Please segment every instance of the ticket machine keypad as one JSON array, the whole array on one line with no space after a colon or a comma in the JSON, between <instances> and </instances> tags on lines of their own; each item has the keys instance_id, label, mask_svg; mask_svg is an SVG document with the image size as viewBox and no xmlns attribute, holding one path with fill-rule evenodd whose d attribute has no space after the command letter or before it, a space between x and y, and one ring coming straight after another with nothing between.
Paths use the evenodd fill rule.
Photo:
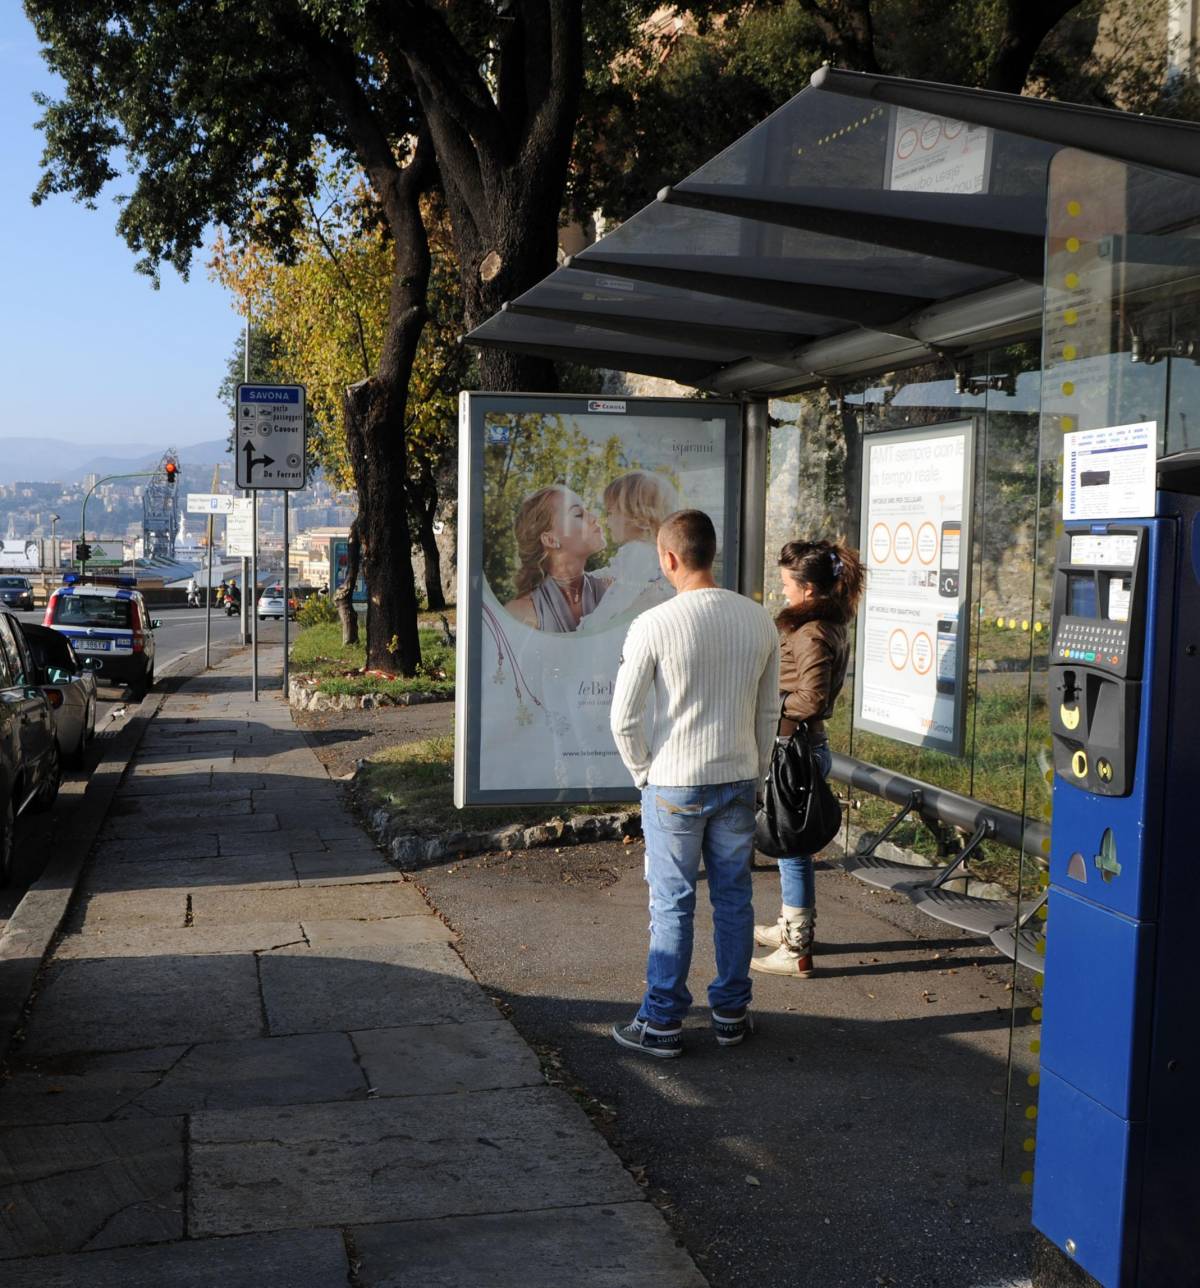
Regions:
<instances>
[{"instance_id":1,"label":"ticket machine keypad","mask_svg":"<svg viewBox=\"0 0 1200 1288\"><path fill-rule=\"evenodd\" d=\"M1060 623L1055 642L1054 652L1056 660L1071 660L1120 668L1126 657L1128 640L1126 626L1067 620Z\"/></svg>"}]
</instances>

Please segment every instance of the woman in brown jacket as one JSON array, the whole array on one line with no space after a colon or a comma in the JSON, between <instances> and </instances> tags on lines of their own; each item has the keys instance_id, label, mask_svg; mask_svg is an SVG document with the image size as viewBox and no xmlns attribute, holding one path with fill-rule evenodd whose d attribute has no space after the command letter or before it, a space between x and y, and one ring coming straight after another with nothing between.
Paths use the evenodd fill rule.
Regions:
<instances>
[{"instance_id":1,"label":"woman in brown jacket","mask_svg":"<svg viewBox=\"0 0 1200 1288\"><path fill-rule=\"evenodd\" d=\"M789 734L802 722L826 776L832 763L824 721L830 717L846 676L849 657L848 624L855 614L865 574L857 551L828 541L810 542L794 541L782 547L779 560L783 591L787 604L777 617L781 648L780 687L784 710L779 732ZM755 926L755 942L776 951L750 962L753 970L807 978L813 974L812 951L816 913L812 855L779 858L782 893L781 914L775 925Z\"/></svg>"}]
</instances>

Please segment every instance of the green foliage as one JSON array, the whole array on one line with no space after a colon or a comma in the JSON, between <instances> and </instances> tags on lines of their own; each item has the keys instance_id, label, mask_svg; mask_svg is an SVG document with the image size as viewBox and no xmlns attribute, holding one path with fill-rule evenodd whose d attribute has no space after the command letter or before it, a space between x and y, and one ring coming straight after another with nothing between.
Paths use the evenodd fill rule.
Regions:
<instances>
[{"instance_id":1,"label":"green foliage","mask_svg":"<svg viewBox=\"0 0 1200 1288\"><path fill-rule=\"evenodd\" d=\"M390 687L393 679L365 671L366 652L364 643L349 645L342 644L340 623L335 620L308 624L303 623L291 646L291 664L296 671L321 678L321 692L444 692L447 684L452 693L455 670L455 650L447 644L440 630L422 628L419 633L423 659L417 675L410 680L395 678L396 687ZM411 682L417 687L404 688Z\"/></svg>"},{"instance_id":2,"label":"green foliage","mask_svg":"<svg viewBox=\"0 0 1200 1288\"><path fill-rule=\"evenodd\" d=\"M296 620L302 628L339 623L337 610L329 595L312 595L303 602L297 613Z\"/></svg>"}]
</instances>

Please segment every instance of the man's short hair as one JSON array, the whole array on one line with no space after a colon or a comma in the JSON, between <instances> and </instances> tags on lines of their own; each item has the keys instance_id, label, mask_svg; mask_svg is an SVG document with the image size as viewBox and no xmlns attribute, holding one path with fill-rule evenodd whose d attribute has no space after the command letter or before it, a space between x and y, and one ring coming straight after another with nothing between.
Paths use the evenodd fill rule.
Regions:
<instances>
[{"instance_id":1,"label":"man's short hair","mask_svg":"<svg viewBox=\"0 0 1200 1288\"><path fill-rule=\"evenodd\" d=\"M712 520L705 512L693 509L675 511L663 521L658 538L660 544L675 553L684 567L692 572L710 569L715 559L717 547L717 538Z\"/></svg>"}]
</instances>

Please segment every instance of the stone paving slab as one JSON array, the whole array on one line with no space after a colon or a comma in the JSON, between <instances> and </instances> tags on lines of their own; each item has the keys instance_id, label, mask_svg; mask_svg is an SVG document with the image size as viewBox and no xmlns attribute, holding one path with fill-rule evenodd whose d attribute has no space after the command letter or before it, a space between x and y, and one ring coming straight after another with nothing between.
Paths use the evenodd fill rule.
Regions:
<instances>
[{"instance_id":1,"label":"stone paving slab","mask_svg":"<svg viewBox=\"0 0 1200 1288\"><path fill-rule=\"evenodd\" d=\"M91 932L123 926L183 927L187 913L187 892L182 889L166 889L138 890L134 889L117 893L95 892L83 894L73 911L67 928L70 933Z\"/></svg>"},{"instance_id":2,"label":"stone paving slab","mask_svg":"<svg viewBox=\"0 0 1200 1288\"><path fill-rule=\"evenodd\" d=\"M301 885L352 884L391 882L402 883L405 879L399 870L388 865L376 849L368 846L351 850L336 849L332 851L311 849L292 852L291 857Z\"/></svg>"},{"instance_id":3,"label":"stone paving slab","mask_svg":"<svg viewBox=\"0 0 1200 1288\"><path fill-rule=\"evenodd\" d=\"M449 1093L544 1085L544 1079L536 1056L507 1020L497 1017L486 1021L368 1030L350 1034L367 1079L377 1095L385 1097L412 1096L438 1091Z\"/></svg>"},{"instance_id":4,"label":"stone paving slab","mask_svg":"<svg viewBox=\"0 0 1200 1288\"><path fill-rule=\"evenodd\" d=\"M93 893L116 893L128 891L157 892L174 889L186 892L214 888L230 893L298 886L296 871L288 851L274 851L266 853L225 856L207 854L187 856L172 864L162 852L154 858L146 856L96 864L90 876L89 887Z\"/></svg>"},{"instance_id":5,"label":"stone paving slab","mask_svg":"<svg viewBox=\"0 0 1200 1288\"><path fill-rule=\"evenodd\" d=\"M47 968L22 1049L23 1057L72 1051L110 1051L202 1041L220 1041L260 1035L263 1026L256 959L251 953L200 957L115 957L103 960L55 961Z\"/></svg>"},{"instance_id":6,"label":"stone paving slab","mask_svg":"<svg viewBox=\"0 0 1200 1288\"><path fill-rule=\"evenodd\" d=\"M367 1098L369 1081L351 1039L345 1034L310 1034L296 1036L194 1044L96 1056L42 1059L35 1067L19 1070L0 1090L0 1124L28 1122L80 1122L183 1115L201 1109L232 1109Z\"/></svg>"},{"instance_id":7,"label":"stone paving slab","mask_svg":"<svg viewBox=\"0 0 1200 1288\"><path fill-rule=\"evenodd\" d=\"M317 947L293 946L259 955L263 999L271 1034L353 1030L416 1024L439 1024L494 1018L496 1011L454 952L444 943L386 946L333 944Z\"/></svg>"},{"instance_id":8,"label":"stone paving slab","mask_svg":"<svg viewBox=\"0 0 1200 1288\"><path fill-rule=\"evenodd\" d=\"M259 920L302 920L306 921L388 918L418 915L433 919L428 905L414 886L404 883L393 883L386 885L359 885L272 891L254 894L235 893L213 890L194 895L192 909L194 925L200 926L209 922L229 924Z\"/></svg>"},{"instance_id":9,"label":"stone paving slab","mask_svg":"<svg viewBox=\"0 0 1200 1288\"><path fill-rule=\"evenodd\" d=\"M354 1239L361 1263L357 1279L362 1288L473 1288L485 1282L488 1288L670 1288L707 1288L689 1256L666 1237L661 1216L645 1202L609 1204L538 1212L523 1212L377 1225L355 1230ZM780 1279L780 1288L800 1281Z\"/></svg>"},{"instance_id":10,"label":"stone paving slab","mask_svg":"<svg viewBox=\"0 0 1200 1288\"><path fill-rule=\"evenodd\" d=\"M184 1150L182 1119L163 1119L140 1122L19 1127L0 1130L0 1258L81 1251L182 1238L183 1234Z\"/></svg>"},{"instance_id":11,"label":"stone paving slab","mask_svg":"<svg viewBox=\"0 0 1200 1288\"><path fill-rule=\"evenodd\" d=\"M189 1051L187 1044L101 1054L40 1057L32 1066L18 1063L0 1089L0 1125L96 1122L121 1116L121 1111L137 1096L153 1087Z\"/></svg>"},{"instance_id":12,"label":"stone paving slab","mask_svg":"<svg viewBox=\"0 0 1200 1288\"><path fill-rule=\"evenodd\" d=\"M92 852L93 870L88 879L89 884L103 877L105 868L128 861L140 862L155 861L174 863L217 855L219 851L216 833L194 833L175 837L168 846L162 837L141 835L131 838L112 838L103 834Z\"/></svg>"},{"instance_id":13,"label":"stone paving slab","mask_svg":"<svg viewBox=\"0 0 1200 1288\"><path fill-rule=\"evenodd\" d=\"M287 922L260 922L174 928L134 927L124 926L65 936L56 950L56 961L95 961L113 958L131 958L200 959L227 954L252 954L306 941L299 921Z\"/></svg>"},{"instance_id":14,"label":"stone paving slab","mask_svg":"<svg viewBox=\"0 0 1200 1288\"><path fill-rule=\"evenodd\" d=\"M222 855L257 854L274 851L298 852L329 848L328 840L333 829L324 828L300 829L269 829L261 836L258 831L225 828L217 833L217 846L212 850ZM363 834L355 828L347 828L333 835L334 840L351 844L367 845ZM275 820L274 815L250 815L251 819L260 817Z\"/></svg>"},{"instance_id":15,"label":"stone paving slab","mask_svg":"<svg viewBox=\"0 0 1200 1288\"><path fill-rule=\"evenodd\" d=\"M4 1288L217 1288L345 1288L348 1281L348 1264L343 1237L334 1230L313 1230L188 1241L143 1248L129 1248L70 1257L50 1257L4 1263L3 1275Z\"/></svg>"},{"instance_id":16,"label":"stone paving slab","mask_svg":"<svg viewBox=\"0 0 1200 1288\"><path fill-rule=\"evenodd\" d=\"M111 819L145 818L155 821L250 815L252 811L251 792L247 790L240 792L225 792L215 791L201 794L183 793L179 799L172 798L169 804L164 804L162 800L151 797L121 795L108 814Z\"/></svg>"},{"instance_id":17,"label":"stone paving slab","mask_svg":"<svg viewBox=\"0 0 1200 1288\"><path fill-rule=\"evenodd\" d=\"M428 913L424 916L405 916L374 920L330 919L300 922L305 938L313 948L387 947L394 945L410 945L451 942L456 937L443 922Z\"/></svg>"},{"instance_id":18,"label":"stone paving slab","mask_svg":"<svg viewBox=\"0 0 1200 1288\"><path fill-rule=\"evenodd\" d=\"M228 815L217 812L188 816L180 815L170 808L134 817L115 817L106 824L102 839L115 840L161 837L173 843L181 834L196 833L215 833L219 836L233 829L244 838L261 833L280 832L280 821L275 814L260 814L231 810Z\"/></svg>"},{"instance_id":19,"label":"stone paving slab","mask_svg":"<svg viewBox=\"0 0 1200 1288\"><path fill-rule=\"evenodd\" d=\"M169 778L157 777L125 778L120 787L121 799L149 797L175 797L180 795L193 796L202 793L210 793L218 797L229 789L221 783L214 786L211 771Z\"/></svg>"},{"instance_id":20,"label":"stone paving slab","mask_svg":"<svg viewBox=\"0 0 1200 1288\"><path fill-rule=\"evenodd\" d=\"M494 1211L498 1204L511 1211L638 1199L641 1192L613 1154L601 1147L586 1117L562 1091L545 1087L477 1093L467 1096L428 1096L360 1103L196 1114L189 1122L189 1230L198 1236L325 1224L359 1224L399 1218L420 1219Z\"/></svg>"}]
</instances>

